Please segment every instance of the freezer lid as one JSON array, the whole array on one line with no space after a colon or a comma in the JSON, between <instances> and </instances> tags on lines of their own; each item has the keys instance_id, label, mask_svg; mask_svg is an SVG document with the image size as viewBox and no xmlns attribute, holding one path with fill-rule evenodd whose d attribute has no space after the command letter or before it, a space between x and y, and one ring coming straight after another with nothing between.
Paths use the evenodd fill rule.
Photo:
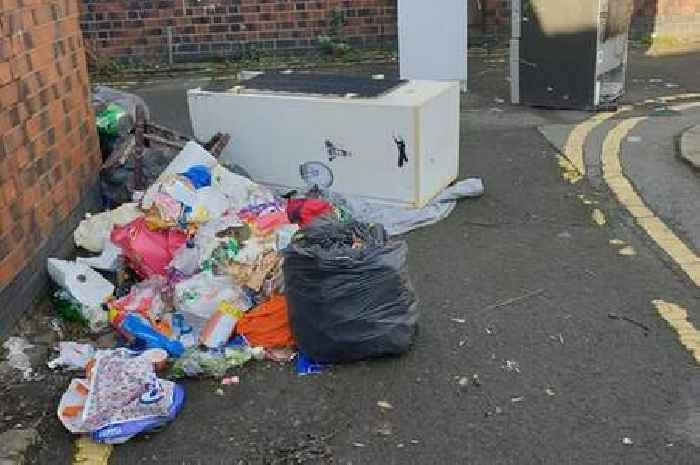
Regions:
<instances>
[{"instance_id":1,"label":"freezer lid","mask_svg":"<svg viewBox=\"0 0 700 465\"><path fill-rule=\"evenodd\" d=\"M276 92L290 94L341 97L351 94L356 98L375 98L387 94L408 82L397 77L385 76L381 78L369 76L356 76L322 73L295 72L291 73L279 72L266 72L243 82L245 88L259 91Z\"/></svg>"}]
</instances>

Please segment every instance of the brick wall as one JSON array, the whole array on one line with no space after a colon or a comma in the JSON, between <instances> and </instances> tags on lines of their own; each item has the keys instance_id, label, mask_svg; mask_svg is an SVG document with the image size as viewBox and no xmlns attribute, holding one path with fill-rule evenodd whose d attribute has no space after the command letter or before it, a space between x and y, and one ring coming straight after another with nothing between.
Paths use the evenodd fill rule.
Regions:
<instances>
[{"instance_id":1,"label":"brick wall","mask_svg":"<svg viewBox=\"0 0 700 465\"><path fill-rule=\"evenodd\" d=\"M54 234L75 211L94 180L101 162L96 133L89 103L89 90L77 0L0 0L0 304L8 288L15 284L19 275L53 239ZM19 302L12 300L10 305L0 305L0 324L4 314L11 310L20 313Z\"/></svg>"},{"instance_id":2,"label":"brick wall","mask_svg":"<svg viewBox=\"0 0 700 465\"><path fill-rule=\"evenodd\" d=\"M700 0L634 0L634 12L632 20L631 36L636 39L647 37L654 33L658 35L668 35L682 39L700 39ZM482 35L493 35L508 36L510 28L510 8L511 0L480 0L485 11L479 13L479 18L470 20L473 31L470 31L470 36L475 37Z\"/></svg>"},{"instance_id":3,"label":"brick wall","mask_svg":"<svg viewBox=\"0 0 700 465\"><path fill-rule=\"evenodd\" d=\"M307 49L313 46L318 35L329 32L329 14L336 8L344 13L346 21L343 31L344 38L354 46L390 46L396 42L396 0L81 0L82 10L81 23L85 38L90 41L100 56L132 60L155 62L168 60L168 27L172 30L173 55L174 61L194 61L215 56L237 56L252 48L277 51Z\"/></svg>"},{"instance_id":4,"label":"brick wall","mask_svg":"<svg viewBox=\"0 0 700 465\"><path fill-rule=\"evenodd\" d=\"M635 0L635 14L632 21L632 37L637 38L647 37L653 34L680 39L695 40L700 41L700 0Z\"/></svg>"}]
</instances>

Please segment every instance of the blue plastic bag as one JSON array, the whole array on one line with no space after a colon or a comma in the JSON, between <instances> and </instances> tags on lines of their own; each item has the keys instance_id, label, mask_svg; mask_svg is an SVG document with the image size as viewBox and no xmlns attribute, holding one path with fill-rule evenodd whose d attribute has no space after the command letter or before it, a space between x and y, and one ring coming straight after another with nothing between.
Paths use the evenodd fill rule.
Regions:
<instances>
[{"instance_id":1,"label":"blue plastic bag","mask_svg":"<svg viewBox=\"0 0 700 465\"><path fill-rule=\"evenodd\" d=\"M185 172L180 174L184 176L189 179L195 189L199 189L205 187L211 186L211 169L204 165L193 165Z\"/></svg>"}]
</instances>

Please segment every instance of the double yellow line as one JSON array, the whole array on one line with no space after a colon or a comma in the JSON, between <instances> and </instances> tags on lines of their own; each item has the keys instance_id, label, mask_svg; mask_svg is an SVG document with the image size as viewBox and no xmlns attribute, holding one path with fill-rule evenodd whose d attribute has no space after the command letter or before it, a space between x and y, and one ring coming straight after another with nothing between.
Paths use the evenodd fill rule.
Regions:
<instances>
[{"instance_id":1,"label":"double yellow line","mask_svg":"<svg viewBox=\"0 0 700 465\"><path fill-rule=\"evenodd\" d=\"M603 179L623 207L628 211L635 221L658 246L678 265L695 285L700 287L700 259L648 206L634 188L629 179L625 176L620 158L622 142L633 129L649 117L634 117L622 120L607 135L603 143L602 156ZM688 320L686 310L674 304L657 300L653 302L659 314L678 333L681 342L694 356L696 362L700 363L700 333ZM570 134L564 147L564 155L568 157L573 165L585 176L586 170L584 152L585 141L592 131L601 124L620 113L597 114L577 126ZM669 109L680 111L700 106L700 102L691 102L677 105ZM660 98L660 102L667 102L700 94L689 94L681 96ZM629 111L632 107L622 107L620 111Z\"/></svg>"},{"instance_id":2,"label":"double yellow line","mask_svg":"<svg viewBox=\"0 0 700 465\"><path fill-rule=\"evenodd\" d=\"M113 446L111 445L99 444L94 442L86 436L81 436L76 440L75 447L75 454L73 460L73 465L108 465L109 459L113 450Z\"/></svg>"}]
</instances>

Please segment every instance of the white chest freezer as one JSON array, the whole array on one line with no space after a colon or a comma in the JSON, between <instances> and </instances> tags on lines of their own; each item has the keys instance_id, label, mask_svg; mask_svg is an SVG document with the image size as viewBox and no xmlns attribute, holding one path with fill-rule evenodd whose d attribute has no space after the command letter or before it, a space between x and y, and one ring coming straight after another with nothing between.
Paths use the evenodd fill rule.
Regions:
<instances>
[{"instance_id":1,"label":"white chest freezer","mask_svg":"<svg viewBox=\"0 0 700 465\"><path fill-rule=\"evenodd\" d=\"M255 79L228 92L213 92L196 89L188 91L188 102L195 135L199 140L206 140L218 132L231 134L231 141L222 154L222 160L236 164L246 170L256 182L283 188L303 188L311 184L319 184L341 194L357 196L378 202L409 207L422 207L457 177L459 168L459 120L460 90L457 82L413 81L397 81L374 97L371 79L364 83L352 81L346 87L330 80L305 77L287 82L282 77L258 88L250 88ZM344 92L349 89L358 89L354 96Z\"/></svg>"}]
</instances>

